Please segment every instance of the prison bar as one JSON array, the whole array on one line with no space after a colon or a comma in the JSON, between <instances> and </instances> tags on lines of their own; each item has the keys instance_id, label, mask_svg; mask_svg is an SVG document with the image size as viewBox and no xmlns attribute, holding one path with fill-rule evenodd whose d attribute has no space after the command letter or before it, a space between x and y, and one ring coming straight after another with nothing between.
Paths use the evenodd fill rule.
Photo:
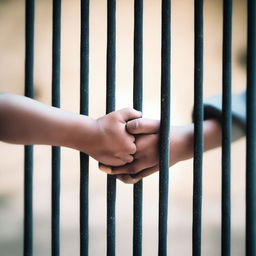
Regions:
<instances>
[{"instance_id":1,"label":"prison bar","mask_svg":"<svg viewBox=\"0 0 256 256\"><path fill-rule=\"evenodd\" d=\"M195 0L194 5L194 32L195 36L194 55L194 123L194 159L193 166L194 170L193 185L193 209L192 244L192 254L195 256L201 256L201 220L202 198L202 179L203 145L203 0Z\"/></svg>"},{"instance_id":2,"label":"prison bar","mask_svg":"<svg viewBox=\"0 0 256 256\"><path fill-rule=\"evenodd\" d=\"M169 174L169 161L170 153L169 155L170 135L170 97L171 89L170 91L171 82L170 78L171 72L171 61L170 63L171 47L171 0L162 0L162 31L161 54L161 126L160 131L159 166L160 170L159 175L159 223L158 246L158 256L167 256L167 237L168 215L168 196Z\"/></svg>"},{"instance_id":3,"label":"prison bar","mask_svg":"<svg viewBox=\"0 0 256 256\"><path fill-rule=\"evenodd\" d=\"M52 221L52 249L52 256L60 256L60 147L54 145L52 148ZM61 36L61 0L53 0L53 29L52 33L53 37L52 46L52 106L56 107L60 107L60 68Z\"/></svg>"},{"instance_id":4,"label":"prison bar","mask_svg":"<svg viewBox=\"0 0 256 256\"><path fill-rule=\"evenodd\" d=\"M81 33L80 56L80 114L84 115L88 115L89 111L89 12L90 0L81 0ZM88 256L89 254L89 198L89 156L82 152L80 152L80 256Z\"/></svg>"},{"instance_id":5,"label":"prison bar","mask_svg":"<svg viewBox=\"0 0 256 256\"><path fill-rule=\"evenodd\" d=\"M116 0L108 0L107 5L107 79L106 102L106 113L109 113L115 110L115 85L116 81L115 77L116 69ZM107 256L115 256L115 224L116 186L116 177L112 175L107 175Z\"/></svg>"},{"instance_id":6,"label":"prison bar","mask_svg":"<svg viewBox=\"0 0 256 256\"><path fill-rule=\"evenodd\" d=\"M248 0L247 91L246 107L247 111L246 144L246 255L251 256L256 254L256 163L256 49L256 0ZM170 27L171 23L171 0L162 0L162 38L161 95L161 109L160 154L159 207L159 240L158 255L167 255L168 184L169 172L170 103L171 47ZM203 19L203 0L195 0L195 61L194 84L194 115L195 125L194 148L193 218L193 236L192 255L201 255L201 230L203 139ZM230 189L230 144L232 135L231 130L232 121L231 112L231 83L232 67L231 63L232 41L232 0L224 0L223 19L223 82L222 160L222 255L230 255L230 210L231 206ZM33 256L33 146L25 146L24 173L24 242L23 255L28 256ZM81 46L80 103L80 113L88 116L89 86L89 0L81 0ZM134 49L134 108L142 111L143 71L143 0L135 0ZM115 110L115 76L116 0L108 0L107 63L107 113ZM53 0L53 30L52 69L52 105L60 108L60 58L61 6L61 0ZM52 255L59 255L60 251L59 235L60 195L60 147L52 147ZM25 96L33 98L34 64L34 0L26 0L25 63ZM81 152L80 165L80 255L88 255L88 156ZM107 255L115 256L115 219L116 177L108 175L107 182ZM134 186L134 210L133 255L142 255L142 182Z\"/></svg>"},{"instance_id":7,"label":"prison bar","mask_svg":"<svg viewBox=\"0 0 256 256\"><path fill-rule=\"evenodd\" d=\"M23 252L24 256L33 256L33 145L26 145L24 148L24 239ZM25 96L33 98L34 94L34 85L33 87L34 79L34 8L34 0L26 0L25 17Z\"/></svg>"},{"instance_id":8,"label":"prison bar","mask_svg":"<svg viewBox=\"0 0 256 256\"><path fill-rule=\"evenodd\" d=\"M133 79L133 107L137 110L142 111L143 100L143 0L135 0L134 5L134 56ZM143 184L142 180L134 184L133 197L134 197L133 220L133 256L142 256L142 211L143 189Z\"/></svg>"},{"instance_id":9,"label":"prison bar","mask_svg":"<svg viewBox=\"0 0 256 256\"><path fill-rule=\"evenodd\" d=\"M256 181L256 33L255 29L256 25L256 0L248 0L248 10L247 51L247 109L246 148L246 256L251 256L256 255L256 185L255 187Z\"/></svg>"},{"instance_id":10,"label":"prison bar","mask_svg":"<svg viewBox=\"0 0 256 256\"><path fill-rule=\"evenodd\" d=\"M231 213L231 187L230 183L231 179L231 164L230 160L231 144L232 132L231 134L232 122L231 107L232 73L232 0L223 0L223 41L222 74L222 109L223 113L222 124L222 210L221 233L221 252L222 256L229 256L231 251L230 250L230 245Z\"/></svg>"}]
</instances>

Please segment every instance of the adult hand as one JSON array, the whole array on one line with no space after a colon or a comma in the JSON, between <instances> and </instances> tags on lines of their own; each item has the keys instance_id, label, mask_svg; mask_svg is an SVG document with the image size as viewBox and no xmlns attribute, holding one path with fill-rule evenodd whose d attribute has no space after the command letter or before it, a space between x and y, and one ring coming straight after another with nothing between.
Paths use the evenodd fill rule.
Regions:
<instances>
[{"instance_id":1,"label":"adult hand","mask_svg":"<svg viewBox=\"0 0 256 256\"><path fill-rule=\"evenodd\" d=\"M105 172L109 174L116 174L119 179L126 183L135 183L142 178L147 176L155 172L159 169L159 136L160 122L156 120L143 119L142 118L134 120L127 122L127 128L128 132L136 136L136 152L134 156L134 161L128 164L122 166L116 167L112 167L100 165L100 169ZM188 126L171 127L171 140L170 149L171 151L170 166L174 164L179 161L189 158L191 156L190 152L193 146L193 130L193 125L186 125Z\"/></svg>"}]
</instances>

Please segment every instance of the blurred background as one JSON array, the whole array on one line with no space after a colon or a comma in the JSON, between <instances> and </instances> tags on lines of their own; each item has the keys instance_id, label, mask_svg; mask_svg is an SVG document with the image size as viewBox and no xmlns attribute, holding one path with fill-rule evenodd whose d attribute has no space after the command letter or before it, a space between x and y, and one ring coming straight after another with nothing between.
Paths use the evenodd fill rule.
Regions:
<instances>
[{"instance_id":1,"label":"blurred background","mask_svg":"<svg viewBox=\"0 0 256 256\"><path fill-rule=\"evenodd\" d=\"M193 0L172 0L172 113L171 118L173 126L191 123L191 113L193 106ZM0 256L21 255L23 236L23 146L0 143L1 166L0 170ZM24 94L24 40L25 0L0 0L0 92ZM170 169L169 214L168 235L169 255L191 255L192 247L192 159L178 164ZM80 0L63 0L62 7L61 108L79 113ZM143 113L144 117L160 119L160 67L161 25L161 0L145 0L144 5L144 109ZM203 189L202 250L202 255L212 256L220 255L221 225L221 150L217 149L204 154ZM79 255L79 152L66 148L62 148L61 193L61 255ZM34 254L38 256L50 255L51 223L51 150L49 146L34 146ZM95 118L105 114L106 54L106 1L92 0L90 8L90 115ZM133 0L118 0L117 5L117 108L132 106L133 35ZM222 21L222 0L205 0L204 31L204 98L221 93ZM51 56L52 24L52 0L37 0L35 18L35 94L38 101L51 105ZM232 145L232 256L245 255L245 140L242 139ZM106 245L106 175L98 170L96 160L90 159L90 255L105 255ZM143 217L143 255L157 255L158 205L158 172L144 180ZM234 0L233 21L233 92L239 92L245 89L246 14L246 1ZM132 186L117 181L117 255L132 255Z\"/></svg>"}]
</instances>

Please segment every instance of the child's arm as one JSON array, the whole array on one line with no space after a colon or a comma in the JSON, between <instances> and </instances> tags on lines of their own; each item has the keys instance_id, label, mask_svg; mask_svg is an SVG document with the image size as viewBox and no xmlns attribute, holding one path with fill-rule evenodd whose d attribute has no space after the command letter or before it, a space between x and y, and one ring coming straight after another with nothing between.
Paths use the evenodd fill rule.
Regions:
<instances>
[{"instance_id":1,"label":"child's arm","mask_svg":"<svg viewBox=\"0 0 256 256\"><path fill-rule=\"evenodd\" d=\"M7 142L19 144L38 144L64 146L79 150L93 157L100 162L113 166L122 165L133 160L132 154L136 153L136 147L134 143L135 138L126 132L126 121L136 118L141 117L141 113L132 109L123 109L109 114L98 119L94 119L89 117L69 112L42 104L36 101L22 96L7 94L0 94L0 140Z\"/></svg>"},{"instance_id":2,"label":"child's arm","mask_svg":"<svg viewBox=\"0 0 256 256\"><path fill-rule=\"evenodd\" d=\"M104 166L99 167L104 171L113 174L123 174L117 177L126 183L135 183L142 178L147 176L159 170L159 154L158 156L159 147L158 143L159 139L159 134L160 122L156 120L138 119L127 122L127 130L136 136L136 146L137 150L134 156L135 160L133 162L120 167L109 168ZM194 126L192 123L191 125L171 127L170 152L170 166L171 166L180 161L192 158L193 154ZM215 119L212 119L204 121L204 150L206 151L217 147L221 145L221 124Z\"/></svg>"}]
</instances>

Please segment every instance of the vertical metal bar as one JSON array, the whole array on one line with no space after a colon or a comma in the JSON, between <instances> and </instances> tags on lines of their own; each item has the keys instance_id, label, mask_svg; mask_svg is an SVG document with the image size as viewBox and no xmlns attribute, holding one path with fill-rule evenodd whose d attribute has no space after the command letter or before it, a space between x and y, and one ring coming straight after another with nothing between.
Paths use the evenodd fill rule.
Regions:
<instances>
[{"instance_id":1,"label":"vertical metal bar","mask_svg":"<svg viewBox=\"0 0 256 256\"><path fill-rule=\"evenodd\" d=\"M90 0L81 0L81 44L80 48L81 52L80 61L80 113L84 115L88 115L89 111L89 8ZM88 191L89 183L89 156L80 151L80 256L88 256L89 242L89 189Z\"/></svg>"},{"instance_id":2,"label":"vertical metal bar","mask_svg":"<svg viewBox=\"0 0 256 256\"><path fill-rule=\"evenodd\" d=\"M255 32L256 24L256 0L248 0L248 31L247 35L248 39L247 46L247 128L246 151L246 255L251 256L256 255L256 184L256 118L256 30Z\"/></svg>"},{"instance_id":3,"label":"vertical metal bar","mask_svg":"<svg viewBox=\"0 0 256 256\"><path fill-rule=\"evenodd\" d=\"M193 255L197 256L201 256L201 220L202 198L202 179L203 145L203 0L195 0L194 5L195 15L194 19L195 19L194 27L195 31L195 49L194 56L195 60L194 81L194 114L195 118L194 137L194 169L193 192L193 245L192 247Z\"/></svg>"},{"instance_id":4,"label":"vertical metal bar","mask_svg":"<svg viewBox=\"0 0 256 256\"><path fill-rule=\"evenodd\" d=\"M223 75L222 80L223 91L222 104L223 111L222 126L222 190L222 235L221 250L223 256L230 256L230 241L231 219L231 190L230 186L231 174L230 175L231 169L230 155L231 149L231 139L232 135L231 130L232 126L231 103L232 77L232 0L224 0L223 3L223 61L222 71Z\"/></svg>"},{"instance_id":5,"label":"vertical metal bar","mask_svg":"<svg viewBox=\"0 0 256 256\"><path fill-rule=\"evenodd\" d=\"M171 80L170 82L171 68L170 58L171 52L171 38L170 34L171 26L171 0L162 0L162 44L161 57L162 61L161 72L161 118L160 141L160 174L159 185L159 236L158 241L159 245L158 250L158 255L165 256L167 255L167 235L168 213L168 193L169 171L169 160L170 122L170 88Z\"/></svg>"},{"instance_id":6,"label":"vertical metal bar","mask_svg":"<svg viewBox=\"0 0 256 256\"><path fill-rule=\"evenodd\" d=\"M33 256L33 145L26 145L24 148L25 153L24 158L24 245L23 252L24 256ZM26 10L25 32L25 96L33 98L34 94L33 84L34 82L34 0L26 0Z\"/></svg>"},{"instance_id":7,"label":"vertical metal bar","mask_svg":"<svg viewBox=\"0 0 256 256\"><path fill-rule=\"evenodd\" d=\"M107 5L107 83L106 106L106 114L115 110L115 84L116 62L116 0L108 0ZM107 256L115 256L115 215L116 193L116 177L108 174L107 179Z\"/></svg>"},{"instance_id":8,"label":"vertical metal bar","mask_svg":"<svg viewBox=\"0 0 256 256\"><path fill-rule=\"evenodd\" d=\"M134 5L134 51L133 84L134 88L133 89L133 105L136 110L142 111L143 86L143 0L135 0ZM142 210L143 188L143 184L142 180L134 185L133 195L134 199L133 216L133 256L142 256Z\"/></svg>"},{"instance_id":9,"label":"vertical metal bar","mask_svg":"<svg viewBox=\"0 0 256 256\"><path fill-rule=\"evenodd\" d=\"M52 255L57 256L60 254L60 147L54 145L52 148ZM61 0L53 0L53 31L52 54L52 106L56 107L60 107L60 68L61 36Z\"/></svg>"}]
</instances>

